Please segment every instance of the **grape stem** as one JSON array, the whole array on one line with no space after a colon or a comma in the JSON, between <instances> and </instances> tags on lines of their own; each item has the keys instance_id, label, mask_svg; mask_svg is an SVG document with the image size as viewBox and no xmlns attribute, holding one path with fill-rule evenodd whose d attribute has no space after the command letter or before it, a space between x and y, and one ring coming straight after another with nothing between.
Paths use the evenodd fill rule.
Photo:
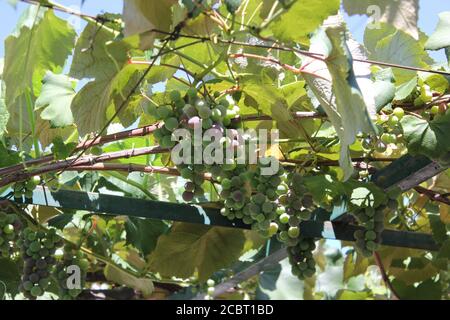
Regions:
<instances>
[{"instance_id":1,"label":"grape stem","mask_svg":"<svg viewBox=\"0 0 450 320\"><path fill-rule=\"evenodd\" d=\"M445 204L450 205L450 201L449 197L443 194L441 194L432 190L430 190L420 186L416 186L415 188L414 186L414 190L419 193L425 195L429 198L434 201L440 202Z\"/></svg>"},{"instance_id":2,"label":"grape stem","mask_svg":"<svg viewBox=\"0 0 450 320\"><path fill-rule=\"evenodd\" d=\"M400 298L393 286L389 278L382 262L382 260L378 252L374 252L373 255L376 263L379 268L382 277L384 282L391 292L394 300L400 300Z\"/></svg>"}]
</instances>

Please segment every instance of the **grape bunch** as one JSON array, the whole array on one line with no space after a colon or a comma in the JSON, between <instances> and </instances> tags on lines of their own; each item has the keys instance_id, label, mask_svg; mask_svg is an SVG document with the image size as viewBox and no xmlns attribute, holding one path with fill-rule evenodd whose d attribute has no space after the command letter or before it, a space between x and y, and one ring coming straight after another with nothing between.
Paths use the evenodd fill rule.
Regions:
<instances>
[{"instance_id":1,"label":"grape bunch","mask_svg":"<svg viewBox=\"0 0 450 320\"><path fill-rule=\"evenodd\" d=\"M314 239L302 237L300 236L296 245L288 248L288 258L292 268L291 270L293 275L295 275L299 280L303 280L314 275L316 270L316 264L313 256L313 252L316 247Z\"/></svg>"},{"instance_id":2,"label":"grape bunch","mask_svg":"<svg viewBox=\"0 0 450 320\"><path fill-rule=\"evenodd\" d=\"M249 201L251 192L246 181L248 180L246 171L244 166L240 166L231 171L224 171L219 177L222 188L220 195L224 200L224 208L221 209L221 214L231 220L238 219L249 220L245 218L243 209Z\"/></svg>"},{"instance_id":3,"label":"grape bunch","mask_svg":"<svg viewBox=\"0 0 450 320\"><path fill-rule=\"evenodd\" d=\"M0 252L1 256L7 258L11 256L13 252L13 245L15 241L19 238L19 235L23 227L23 224L19 217L15 214L9 214L5 212L0 212Z\"/></svg>"},{"instance_id":4,"label":"grape bunch","mask_svg":"<svg viewBox=\"0 0 450 320\"><path fill-rule=\"evenodd\" d=\"M22 231L20 238L17 242L21 249L21 253L24 261L22 280L19 288L26 298L35 299L44 294L50 283L50 278L53 267L56 262L54 255L57 248L62 246L63 243L57 235L55 230L51 229L47 232L39 230L40 231L35 231L29 228L27 228Z\"/></svg>"},{"instance_id":5,"label":"grape bunch","mask_svg":"<svg viewBox=\"0 0 450 320\"><path fill-rule=\"evenodd\" d=\"M250 202L244 209L244 213L248 215L253 220L251 229L259 231L261 235L268 237L272 236L278 232L278 225L274 222L277 217L277 211L279 210L277 200L280 192L286 191L287 187L284 183L285 175L284 168L280 166L278 170L274 174L270 175L263 174L262 170L270 165L271 158L262 158L250 178L250 187L257 192L251 197Z\"/></svg>"},{"instance_id":6,"label":"grape bunch","mask_svg":"<svg viewBox=\"0 0 450 320\"><path fill-rule=\"evenodd\" d=\"M362 255L368 257L372 255L379 247L379 243L381 242L381 233L384 228L384 221L383 223L384 215L385 205L382 205L374 209L373 207L360 208L353 213L357 219L364 229L355 231L354 235L356 247L358 248Z\"/></svg>"},{"instance_id":7,"label":"grape bunch","mask_svg":"<svg viewBox=\"0 0 450 320\"><path fill-rule=\"evenodd\" d=\"M26 199L31 199L33 196L33 192L39 184L40 184L41 180L39 176L34 176L29 180L15 183L13 187L14 193L14 198L18 199L23 197L24 195Z\"/></svg>"},{"instance_id":8,"label":"grape bunch","mask_svg":"<svg viewBox=\"0 0 450 320\"><path fill-rule=\"evenodd\" d=\"M362 142L363 147L367 150L374 150L379 153L385 153L389 145L394 145L399 144L402 140L402 130L400 124L400 120L404 117L405 112L401 107L395 107L390 115L379 115L376 122L382 130L381 134L377 140L369 138L364 139Z\"/></svg>"},{"instance_id":9,"label":"grape bunch","mask_svg":"<svg viewBox=\"0 0 450 320\"><path fill-rule=\"evenodd\" d=\"M57 278L60 290L59 297L64 300L72 300L78 297L81 292L85 284L86 278L86 273L89 266L88 260L84 257L83 253L78 250L71 244L66 244L64 247L64 253L61 261L59 261L56 265L54 272L55 277ZM80 276L79 283L75 282L71 283L71 279L69 278L72 274L72 270L68 269L72 266L73 267L78 267L80 272ZM76 287L77 284L80 287Z\"/></svg>"},{"instance_id":10,"label":"grape bunch","mask_svg":"<svg viewBox=\"0 0 450 320\"><path fill-rule=\"evenodd\" d=\"M314 205L312 197L308 192L304 184L304 178L298 173L294 172L287 175L287 192L282 192L278 200L280 205L277 212L278 214L278 222L279 232L277 235L278 240L285 243L289 246L295 246L298 244L300 233L299 226L301 221L310 219L312 214L312 209Z\"/></svg>"},{"instance_id":11,"label":"grape bunch","mask_svg":"<svg viewBox=\"0 0 450 320\"><path fill-rule=\"evenodd\" d=\"M183 199L188 202L204 194L202 187L204 180L204 175L208 170L210 166L202 164L195 164L194 153L194 149L210 143L203 140L203 134L198 142L198 139L194 133L194 129L200 129L207 130L212 128L218 130L223 134L226 128L232 128L232 119L238 115L239 111L239 107L230 105L227 99L223 98L217 103L212 97L200 98L196 88L190 88L187 92L185 97L182 97L179 91L170 91L170 97L171 103L167 105L157 106L152 104L148 106L147 112L158 120L164 121L164 125L155 131L154 135L160 146L164 148L172 148L179 143L184 143L186 148L191 149L191 154L185 162L177 165L177 168L180 172L181 176L189 181L185 186L185 191L183 194ZM179 128L187 129L190 133L190 137L181 137L182 141L177 141L179 138L172 133ZM224 147L229 143L228 138L224 137L220 140ZM227 163L223 166L230 166Z\"/></svg>"}]
</instances>

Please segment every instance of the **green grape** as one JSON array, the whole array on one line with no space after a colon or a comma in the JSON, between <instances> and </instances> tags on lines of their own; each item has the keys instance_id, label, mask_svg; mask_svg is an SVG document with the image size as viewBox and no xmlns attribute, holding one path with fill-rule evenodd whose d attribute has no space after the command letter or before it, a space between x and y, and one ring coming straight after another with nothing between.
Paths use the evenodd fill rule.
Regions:
<instances>
[{"instance_id":1,"label":"green grape","mask_svg":"<svg viewBox=\"0 0 450 320\"><path fill-rule=\"evenodd\" d=\"M436 115L440 113L440 109L438 105L433 105L430 109L430 113L434 115Z\"/></svg>"},{"instance_id":2,"label":"green grape","mask_svg":"<svg viewBox=\"0 0 450 320\"><path fill-rule=\"evenodd\" d=\"M183 108L182 110L185 115L189 118L190 118L194 117L198 115L196 108L190 104L186 104Z\"/></svg>"},{"instance_id":3,"label":"green grape","mask_svg":"<svg viewBox=\"0 0 450 320\"><path fill-rule=\"evenodd\" d=\"M398 124L399 122L399 118L395 115L391 115L389 118L388 123L390 126L394 126Z\"/></svg>"},{"instance_id":4,"label":"green grape","mask_svg":"<svg viewBox=\"0 0 450 320\"><path fill-rule=\"evenodd\" d=\"M263 203L262 207L262 211L267 214L268 213L272 212L273 208L273 206L271 202L267 202Z\"/></svg>"},{"instance_id":5,"label":"green grape","mask_svg":"<svg viewBox=\"0 0 450 320\"><path fill-rule=\"evenodd\" d=\"M279 228L278 224L274 222L271 222L268 229L270 235L272 235L276 234Z\"/></svg>"},{"instance_id":6,"label":"green grape","mask_svg":"<svg viewBox=\"0 0 450 320\"><path fill-rule=\"evenodd\" d=\"M20 244L24 262L22 282L20 288L25 296L33 299L41 296L48 287L49 283L48 277L53 267L54 259L50 256L54 255L56 247L61 245L61 241L57 237L55 231L51 229L47 232L41 231L34 231L28 228L27 228L21 233ZM53 242L53 249L44 249L44 243Z\"/></svg>"},{"instance_id":7,"label":"green grape","mask_svg":"<svg viewBox=\"0 0 450 320\"><path fill-rule=\"evenodd\" d=\"M298 237L300 234L300 230L299 228L295 226L296 227L291 227L288 229L288 233L289 237L294 238L298 238Z\"/></svg>"},{"instance_id":8,"label":"green grape","mask_svg":"<svg viewBox=\"0 0 450 320\"><path fill-rule=\"evenodd\" d=\"M199 116L203 119L207 119L211 117L212 113L211 109L208 108L210 107L204 106L202 107L198 107L198 112Z\"/></svg>"},{"instance_id":9,"label":"green grape","mask_svg":"<svg viewBox=\"0 0 450 320\"><path fill-rule=\"evenodd\" d=\"M375 240L377 236L376 233L376 232L369 230L365 232L365 239L368 240Z\"/></svg>"},{"instance_id":10,"label":"green grape","mask_svg":"<svg viewBox=\"0 0 450 320\"><path fill-rule=\"evenodd\" d=\"M211 112L211 118L212 120L217 122L221 120L223 116L222 117L222 113L220 109L218 108L214 108Z\"/></svg>"},{"instance_id":11,"label":"green grape","mask_svg":"<svg viewBox=\"0 0 450 320\"><path fill-rule=\"evenodd\" d=\"M287 224L289 222L290 216L286 213L284 213L280 215L279 218L280 223L285 224Z\"/></svg>"},{"instance_id":12,"label":"green grape","mask_svg":"<svg viewBox=\"0 0 450 320\"><path fill-rule=\"evenodd\" d=\"M391 139L390 135L387 133L383 133L380 138L380 139L383 143L388 144L390 143Z\"/></svg>"},{"instance_id":13,"label":"green grape","mask_svg":"<svg viewBox=\"0 0 450 320\"><path fill-rule=\"evenodd\" d=\"M400 120L402 119L405 113L403 108L397 107L393 109L393 115L394 115Z\"/></svg>"},{"instance_id":14,"label":"green grape","mask_svg":"<svg viewBox=\"0 0 450 320\"><path fill-rule=\"evenodd\" d=\"M157 110L157 115L159 119L164 120L171 116L172 112L171 108L167 106L160 106Z\"/></svg>"},{"instance_id":15,"label":"green grape","mask_svg":"<svg viewBox=\"0 0 450 320\"><path fill-rule=\"evenodd\" d=\"M172 117L168 118L164 121L164 126L167 130L172 131L173 131L177 128L178 128L179 123L177 119L178 118Z\"/></svg>"},{"instance_id":16,"label":"green grape","mask_svg":"<svg viewBox=\"0 0 450 320\"><path fill-rule=\"evenodd\" d=\"M173 90L175 91L171 91L169 95L171 100L174 101L181 100L181 95L179 91Z\"/></svg>"},{"instance_id":17,"label":"green grape","mask_svg":"<svg viewBox=\"0 0 450 320\"><path fill-rule=\"evenodd\" d=\"M387 148L386 144L382 141L378 141L375 146L375 151L381 153L385 152Z\"/></svg>"}]
</instances>

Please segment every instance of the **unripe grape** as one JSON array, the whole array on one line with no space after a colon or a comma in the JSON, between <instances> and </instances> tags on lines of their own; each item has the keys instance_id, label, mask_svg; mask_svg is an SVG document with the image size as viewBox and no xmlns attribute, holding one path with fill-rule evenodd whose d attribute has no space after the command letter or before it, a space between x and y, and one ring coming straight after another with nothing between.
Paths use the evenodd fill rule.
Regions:
<instances>
[{"instance_id":1,"label":"unripe grape","mask_svg":"<svg viewBox=\"0 0 450 320\"><path fill-rule=\"evenodd\" d=\"M175 91L171 91L169 95L171 100L174 101L179 100L181 99L181 95L179 91L173 90Z\"/></svg>"},{"instance_id":2,"label":"unripe grape","mask_svg":"<svg viewBox=\"0 0 450 320\"><path fill-rule=\"evenodd\" d=\"M205 106L204 107L200 107L198 108L198 112L199 116L203 119L209 119L212 113L210 108L209 110L209 107Z\"/></svg>"},{"instance_id":3,"label":"unripe grape","mask_svg":"<svg viewBox=\"0 0 450 320\"><path fill-rule=\"evenodd\" d=\"M207 105L205 101L206 100L200 99L198 99L195 103L194 105L195 107L198 111L202 108L207 107Z\"/></svg>"},{"instance_id":4,"label":"unripe grape","mask_svg":"<svg viewBox=\"0 0 450 320\"><path fill-rule=\"evenodd\" d=\"M279 228L277 223L273 222L271 222L268 230L270 235L273 235L277 233L278 229Z\"/></svg>"},{"instance_id":5,"label":"unripe grape","mask_svg":"<svg viewBox=\"0 0 450 320\"><path fill-rule=\"evenodd\" d=\"M381 153L385 152L387 148L385 143L381 141L378 141L375 146L375 151Z\"/></svg>"},{"instance_id":6,"label":"unripe grape","mask_svg":"<svg viewBox=\"0 0 450 320\"><path fill-rule=\"evenodd\" d=\"M183 113L189 118L193 118L191 117L197 116L197 111L195 107L190 104L186 104L183 108Z\"/></svg>"},{"instance_id":7,"label":"unripe grape","mask_svg":"<svg viewBox=\"0 0 450 320\"><path fill-rule=\"evenodd\" d=\"M434 115L435 115L439 114L440 110L439 106L437 105L433 105L430 109L430 113Z\"/></svg>"},{"instance_id":8,"label":"unripe grape","mask_svg":"<svg viewBox=\"0 0 450 320\"><path fill-rule=\"evenodd\" d=\"M394 126L398 124L399 122L399 118L397 116L393 115L391 115L388 121L388 123L390 126Z\"/></svg>"},{"instance_id":9,"label":"unripe grape","mask_svg":"<svg viewBox=\"0 0 450 320\"><path fill-rule=\"evenodd\" d=\"M293 238L297 238L300 234L300 229L297 227L291 227L288 229L288 233L289 237Z\"/></svg>"},{"instance_id":10,"label":"unripe grape","mask_svg":"<svg viewBox=\"0 0 450 320\"><path fill-rule=\"evenodd\" d=\"M14 231L14 226L10 224L7 225L3 228L3 232L8 235L8 234L12 234Z\"/></svg>"},{"instance_id":11,"label":"unripe grape","mask_svg":"<svg viewBox=\"0 0 450 320\"><path fill-rule=\"evenodd\" d=\"M263 203L262 207L262 211L267 214L271 212L272 212L273 208L273 206L271 202L267 202Z\"/></svg>"},{"instance_id":12,"label":"unripe grape","mask_svg":"<svg viewBox=\"0 0 450 320\"><path fill-rule=\"evenodd\" d=\"M222 116L222 112L218 108L214 108L211 112L211 117L213 121L217 121L216 122L221 120Z\"/></svg>"},{"instance_id":13,"label":"unripe grape","mask_svg":"<svg viewBox=\"0 0 450 320\"><path fill-rule=\"evenodd\" d=\"M283 214L279 216L279 219L280 223L285 224L287 224L289 221L290 216L286 213L283 213Z\"/></svg>"},{"instance_id":14,"label":"unripe grape","mask_svg":"<svg viewBox=\"0 0 450 320\"><path fill-rule=\"evenodd\" d=\"M393 113L400 121L402 119L405 113L403 108L399 107L395 107L397 108L394 108Z\"/></svg>"},{"instance_id":15,"label":"unripe grape","mask_svg":"<svg viewBox=\"0 0 450 320\"><path fill-rule=\"evenodd\" d=\"M172 132L173 131L177 128L178 128L179 123L177 119L178 118L172 117L168 118L164 121L164 126L167 130Z\"/></svg>"},{"instance_id":16,"label":"unripe grape","mask_svg":"<svg viewBox=\"0 0 450 320\"><path fill-rule=\"evenodd\" d=\"M166 106L161 106L157 108L157 115L159 119L164 120L169 117L172 113L172 111L170 107Z\"/></svg>"}]
</instances>

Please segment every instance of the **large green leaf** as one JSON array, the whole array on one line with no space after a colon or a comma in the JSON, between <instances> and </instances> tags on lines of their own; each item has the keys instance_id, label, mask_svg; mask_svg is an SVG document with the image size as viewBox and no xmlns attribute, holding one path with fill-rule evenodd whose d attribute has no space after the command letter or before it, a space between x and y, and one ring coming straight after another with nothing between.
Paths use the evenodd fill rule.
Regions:
<instances>
[{"instance_id":1,"label":"large green leaf","mask_svg":"<svg viewBox=\"0 0 450 320\"><path fill-rule=\"evenodd\" d=\"M77 93L72 102L71 108L75 122L81 135L99 130L103 127L107 120L106 114L108 107L112 105L111 96L113 91L122 93L125 88L119 86L125 84L126 88L134 85L130 79L138 68L132 65L125 66L128 59L127 53L131 46L127 41L113 41L116 35L111 31L104 29L100 29L94 24L88 24L78 40L75 49L74 57L70 72L71 76L79 79L86 78L95 78L95 80L88 83ZM130 80L129 84L126 80Z\"/></svg>"},{"instance_id":2,"label":"large green leaf","mask_svg":"<svg viewBox=\"0 0 450 320\"><path fill-rule=\"evenodd\" d=\"M393 286L398 295L401 299L412 300L441 300L442 288L440 282L432 279L427 280L417 285L406 285L402 281L395 279L392 283Z\"/></svg>"},{"instance_id":3,"label":"large green leaf","mask_svg":"<svg viewBox=\"0 0 450 320\"><path fill-rule=\"evenodd\" d=\"M403 100L410 96L414 91L417 87L418 81L417 77L413 77L412 79L407 82L406 82L399 86L396 90L395 96L395 100Z\"/></svg>"},{"instance_id":4,"label":"large green leaf","mask_svg":"<svg viewBox=\"0 0 450 320\"><path fill-rule=\"evenodd\" d=\"M50 71L48 71L43 80L43 86L40 95L36 101L35 108L37 110L43 110L40 115L42 119L50 121L51 127L64 127L73 124L73 116L70 108L72 100L75 95L75 81L67 76L59 74L55 74Z\"/></svg>"},{"instance_id":5,"label":"large green leaf","mask_svg":"<svg viewBox=\"0 0 450 320\"><path fill-rule=\"evenodd\" d=\"M156 248L149 257L149 265L151 270L159 273L164 276L174 276L182 278L187 278L197 273L198 277L200 281L206 281L213 273L221 268L227 267L239 258L245 242L245 237L242 230L183 223L175 223L170 233L159 238Z\"/></svg>"},{"instance_id":6,"label":"large green leaf","mask_svg":"<svg viewBox=\"0 0 450 320\"><path fill-rule=\"evenodd\" d=\"M164 222L158 220L142 219L130 217L127 220L125 224L127 244L131 244L141 252L145 256L152 252L156 246L157 241L158 237L167 231L168 227Z\"/></svg>"},{"instance_id":7,"label":"large green leaf","mask_svg":"<svg viewBox=\"0 0 450 320\"><path fill-rule=\"evenodd\" d=\"M66 21L55 16L53 12L49 9L41 19L35 19L34 29L30 29L29 24L25 24L20 30L19 34L14 34L8 37L5 42L5 62L3 78L6 88L6 104L11 116L8 125L8 131L13 136L19 137L21 125L23 135L29 132L30 126L26 108L27 100L26 96L27 92L31 95L32 100L39 95L42 85L41 81L47 71L57 72L63 66L68 56L71 52L76 34L72 28Z\"/></svg>"},{"instance_id":8,"label":"large green leaf","mask_svg":"<svg viewBox=\"0 0 450 320\"><path fill-rule=\"evenodd\" d=\"M401 124L403 129L404 137L407 143L408 151L412 154L420 154L431 158L436 159L450 151L450 140L447 138L450 131L450 113L447 112L447 114L439 117L430 122L415 116L408 115L401 119Z\"/></svg>"},{"instance_id":9,"label":"large green leaf","mask_svg":"<svg viewBox=\"0 0 450 320\"><path fill-rule=\"evenodd\" d=\"M309 0L296 0L290 7L288 10L269 25L270 31L281 41L293 41L303 43L308 43L309 39L308 36L321 25L324 20L330 15L334 15L338 12L340 4L340 0L329 0L325 1Z\"/></svg>"},{"instance_id":10,"label":"large green leaf","mask_svg":"<svg viewBox=\"0 0 450 320\"><path fill-rule=\"evenodd\" d=\"M349 146L355 141L356 135L360 132L372 133L375 131L369 113L375 113L375 103L373 85L370 79L371 75L369 67L360 63L353 63L353 57L364 58L365 53L362 47L353 41L346 42L346 31L344 23L337 17L331 17L325 23L326 27L319 30L311 40L310 51L322 54L327 58L323 61L311 58L304 58L303 65L308 73L304 74L305 79L327 114L339 137L341 144L340 157L339 161L344 173L344 179L348 179L353 171L349 150Z\"/></svg>"},{"instance_id":11,"label":"large green leaf","mask_svg":"<svg viewBox=\"0 0 450 320\"><path fill-rule=\"evenodd\" d=\"M153 46L153 42L156 37L164 37L164 35L159 33L151 32L151 30L156 29L168 32L170 29L172 22L172 14L171 7L177 1L173 0L129 0L124 1L123 16L125 27L124 32L125 36L129 36L137 34L141 34L140 45L140 49L146 49Z\"/></svg>"},{"instance_id":12,"label":"large green leaf","mask_svg":"<svg viewBox=\"0 0 450 320\"><path fill-rule=\"evenodd\" d=\"M425 48L431 50L438 50L443 48L450 47L450 11L446 11L448 12L443 12L439 14L439 21L435 31L433 33L429 38L425 45Z\"/></svg>"},{"instance_id":13,"label":"large green leaf","mask_svg":"<svg viewBox=\"0 0 450 320\"><path fill-rule=\"evenodd\" d=\"M9 117L9 113L6 106L5 99L5 90L2 78L4 61L2 57L0 60L0 139L1 139L6 129L7 124Z\"/></svg>"},{"instance_id":14,"label":"large green leaf","mask_svg":"<svg viewBox=\"0 0 450 320\"><path fill-rule=\"evenodd\" d=\"M394 30L390 28L385 28L386 24L382 24L382 30L366 28L364 41L370 49L370 59L394 64L398 64L413 67L423 67L427 65L423 62L426 56L422 43L400 29L390 33ZM401 83L409 80L416 75L415 71L395 68L394 73L397 82Z\"/></svg>"},{"instance_id":15,"label":"large green leaf","mask_svg":"<svg viewBox=\"0 0 450 320\"><path fill-rule=\"evenodd\" d=\"M419 0L404 0L400 1L384 0L343 0L343 5L345 10L349 15L362 14L366 14L371 16L373 20L372 21L373 27L376 28L378 22L385 22L391 24L396 28L404 31L411 35L415 39L419 39L419 32L417 24L418 23L419 5Z\"/></svg>"}]
</instances>

